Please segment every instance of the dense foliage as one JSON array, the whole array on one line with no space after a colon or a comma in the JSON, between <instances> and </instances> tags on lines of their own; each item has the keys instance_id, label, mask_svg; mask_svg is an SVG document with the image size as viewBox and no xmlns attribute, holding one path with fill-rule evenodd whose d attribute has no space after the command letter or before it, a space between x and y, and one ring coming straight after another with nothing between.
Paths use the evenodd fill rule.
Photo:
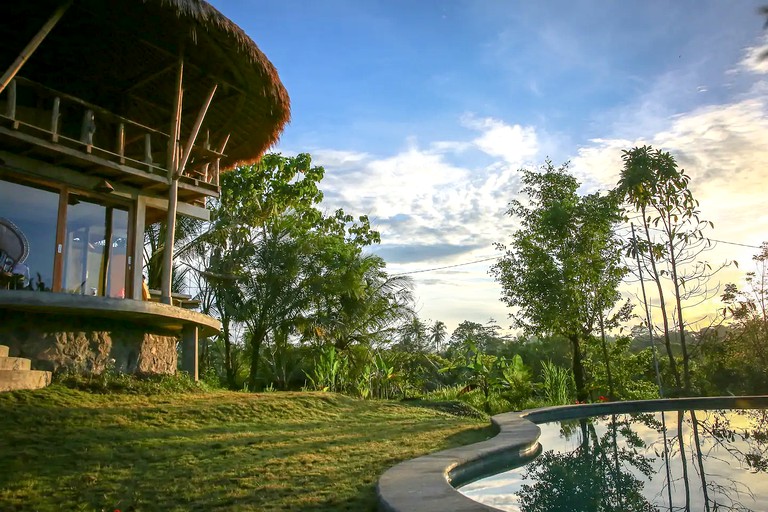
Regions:
<instances>
[{"instance_id":1,"label":"dense foliage","mask_svg":"<svg viewBox=\"0 0 768 512\"><path fill-rule=\"evenodd\" d=\"M689 324L684 313L688 301L711 297L718 288L712 267L700 258L707 243L697 204L688 190L690 180L669 154L645 146L624 152L622 178L615 190L585 195L565 164L558 168L547 162L538 170L522 170L524 188L512 198L507 214L517 221L518 229L497 245L503 255L492 268L519 336L508 335L502 325L464 320L450 333L443 321L420 319L415 312L410 279L388 274L385 261L369 251L381 239L366 217L321 210L323 168L312 164L310 155L266 155L261 162L223 175L221 198L211 204L211 222L184 222L177 238L178 267L186 272L176 286L187 285L201 302L201 310L222 320L222 333L201 343L202 376L208 386L256 390L321 390L339 392L366 399L419 399L426 403L465 403L467 408L487 414L542 405L604 400L644 399L669 394L765 393L768 389L768 332L766 313L768 244L755 258L757 268L746 276L743 285L727 284L720 292L722 306L710 316L711 324L705 329ZM644 313L633 314L633 294L620 291L638 281L649 283ZM161 225L153 227L147 239L148 262L156 261ZM630 222L638 224L637 235L626 228ZM651 312L649 303L670 307ZM658 344L666 357L657 357Z\"/></svg>"}]
</instances>

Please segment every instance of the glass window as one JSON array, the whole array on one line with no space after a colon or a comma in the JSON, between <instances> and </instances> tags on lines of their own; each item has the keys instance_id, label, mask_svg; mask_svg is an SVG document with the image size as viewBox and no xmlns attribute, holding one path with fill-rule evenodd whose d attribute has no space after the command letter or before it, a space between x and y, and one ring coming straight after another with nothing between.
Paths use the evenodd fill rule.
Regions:
<instances>
[{"instance_id":1,"label":"glass window","mask_svg":"<svg viewBox=\"0 0 768 512\"><path fill-rule=\"evenodd\" d=\"M126 209L98 204L91 199L70 193L68 201L64 258L63 291L76 294L106 296L124 298L125 294L128 223L128 213Z\"/></svg>"},{"instance_id":2,"label":"glass window","mask_svg":"<svg viewBox=\"0 0 768 512\"><path fill-rule=\"evenodd\" d=\"M0 266L3 270L0 274L0 288L25 289L48 291L52 289L59 196L58 192L22 185L0 179Z\"/></svg>"}]
</instances>

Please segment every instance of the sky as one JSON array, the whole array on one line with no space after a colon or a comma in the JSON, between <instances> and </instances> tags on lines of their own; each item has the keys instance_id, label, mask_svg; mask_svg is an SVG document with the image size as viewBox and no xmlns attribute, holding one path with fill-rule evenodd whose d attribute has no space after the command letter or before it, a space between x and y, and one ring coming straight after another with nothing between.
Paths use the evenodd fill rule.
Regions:
<instances>
[{"instance_id":1,"label":"sky","mask_svg":"<svg viewBox=\"0 0 768 512\"><path fill-rule=\"evenodd\" d=\"M483 323L494 318L504 329L510 325L499 287L487 273L497 255L493 242L506 242L516 225L505 213L509 201L520 196L520 168L537 168L549 157L556 165L568 161L585 193L612 188L619 179L621 151L644 143L671 152L691 177L691 190L700 202L702 217L716 224L707 236L732 244L719 243L706 257L713 263L735 259L741 266L721 274L722 281L737 281L750 268L754 247L768 239L768 62L756 58L768 44L768 33L757 11L765 0L590 1L334 0L208 0L247 32L274 64L291 98L292 119L274 150L286 154L311 153L314 163L325 167L323 207L331 211L341 207L353 215L367 214L383 240L373 251L387 260L390 274L413 272L419 317L446 322L450 333L463 319ZM461 265L425 273L421 270Z\"/></svg>"}]
</instances>

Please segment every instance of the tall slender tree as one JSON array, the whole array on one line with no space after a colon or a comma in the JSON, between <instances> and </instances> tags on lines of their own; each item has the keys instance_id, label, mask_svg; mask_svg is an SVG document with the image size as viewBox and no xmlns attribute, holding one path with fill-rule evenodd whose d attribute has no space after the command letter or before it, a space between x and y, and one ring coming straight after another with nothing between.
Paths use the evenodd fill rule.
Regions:
<instances>
[{"instance_id":1,"label":"tall slender tree","mask_svg":"<svg viewBox=\"0 0 768 512\"><path fill-rule=\"evenodd\" d=\"M643 240L632 244L631 250L642 254L657 290L665 345L675 383L678 389L688 394L691 390L690 349L684 312L686 299L696 295L699 301L710 298L717 293L717 289L708 287L708 280L728 263L715 268L703 261L697 261L711 245L703 232L713 224L700 218L699 204L690 190L690 177L680 168L672 154L643 145L624 152L622 157L624 164L617 190L620 197L636 210L640 218ZM670 320L676 329L680 346L683 370L681 379L673 353ZM667 295L671 291L671 312L667 300Z\"/></svg>"}]
</instances>

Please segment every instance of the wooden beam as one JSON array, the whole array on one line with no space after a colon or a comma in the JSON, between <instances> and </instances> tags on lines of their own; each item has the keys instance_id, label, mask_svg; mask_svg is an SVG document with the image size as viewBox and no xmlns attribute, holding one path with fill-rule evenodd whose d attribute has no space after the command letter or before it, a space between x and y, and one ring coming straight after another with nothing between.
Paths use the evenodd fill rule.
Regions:
<instances>
[{"instance_id":1,"label":"wooden beam","mask_svg":"<svg viewBox=\"0 0 768 512\"><path fill-rule=\"evenodd\" d=\"M151 143L151 134L147 132L144 136L144 163L146 163L149 168L150 173L153 163Z\"/></svg>"},{"instance_id":2,"label":"wooden beam","mask_svg":"<svg viewBox=\"0 0 768 512\"><path fill-rule=\"evenodd\" d=\"M214 185L219 188L220 176L220 159L217 159L215 163L214 174L215 172L214 179ZM220 147L219 152L221 154L223 154L229 141L231 134L228 133L224 139Z\"/></svg>"},{"instance_id":3,"label":"wooden beam","mask_svg":"<svg viewBox=\"0 0 768 512\"><path fill-rule=\"evenodd\" d=\"M11 119L15 121L16 113L17 89L17 80L12 80L8 89L7 103L6 112L6 116Z\"/></svg>"},{"instance_id":4,"label":"wooden beam","mask_svg":"<svg viewBox=\"0 0 768 512\"><path fill-rule=\"evenodd\" d=\"M53 103L51 119L51 138L52 142L58 142L58 132L60 113L60 98L55 96Z\"/></svg>"},{"instance_id":5,"label":"wooden beam","mask_svg":"<svg viewBox=\"0 0 768 512\"><path fill-rule=\"evenodd\" d=\"M64 270L64 251L66 247L66 217L69 191L69 187L65 186L60 189L57 217L56 235L54 253L54 264L52 284L52 291L58 292L62 291Z\"/></svg>"},{"instance_id":6,"label":"wooden beam","mask_svg":"<svg viewBox=\"0 0 768 512\"><path fill-rule=\"evenodd\" d=\"M214 84L209 93L204 103L199 112L189 137L175 175L176 179L183 173L198 135L201 127L211 103L218 86Z\"/></svg>"},{"instance_id":7,"label":"wooden beam","mask_svg":"<svg viewBox=\"0 0 768 512\"><path fill-rule=\"evenodd\" d=\"M163 248L163 260L161 282L161 302L172 305L171 288L173 273L173 246L175 238L175 227L178 196L178 173L179 153L178 149L181 126L181 116L183 97L183 85L184 59L182 53L179 57L175 88L175 97L174 114L171 127L167 158L168 162L168 175L170 183L169 200L167 216L166 235Z\"/></svg>"},{"instance_id":8,"label":"wooden beam","mask_svg":"<svg viewBox=\"0 0 768 512\"><path fill-rule=\"evenodd\" d=\"M119 156L119 160L121 164L125 164L125 126L122 122L118 124L118 129L116 147L116 151Z\"/></svg>"},{"instance_id":9,"label":"wooden beam","mask_svg":"<svg viewBox=\"0 0 768 512\"><path fill-rule=\"evenodd\" d=\"M27 45L16 59L0 78L0 93L4 90L38 47L56 25L74 1L71 0L59 6L54 13Z\"/></svg>"},{"instance_id":10,"label":"wooden beam","mask_svg":"<svg viewBox=\"0 0 768 512\"><path fill-rule=\"evenodd\" d=\"M139 80L134 81L128 88L124 90L124 94L129 95L135 90L149 83L159 77L175 69L177 63L175 58L171 63Z\"/></svg>"},{"instance_id":11,"label":"wooden beam","mask_svg":"<svg viewBox=\"0 0 768 512\"><path fill-rule=\"evenodd\" d=\"M42 148L53 153L62 154L77 160L87 162L96 166L112 169L141 178L158 182L163 186L167 186L168 182L165 178L128 166L119 164L60 144L53 143L44 139L16 131L0 126L0 136L5 136L15 138L31 145L33 149L38 148Z\"/></svg>"}]
</instances>

